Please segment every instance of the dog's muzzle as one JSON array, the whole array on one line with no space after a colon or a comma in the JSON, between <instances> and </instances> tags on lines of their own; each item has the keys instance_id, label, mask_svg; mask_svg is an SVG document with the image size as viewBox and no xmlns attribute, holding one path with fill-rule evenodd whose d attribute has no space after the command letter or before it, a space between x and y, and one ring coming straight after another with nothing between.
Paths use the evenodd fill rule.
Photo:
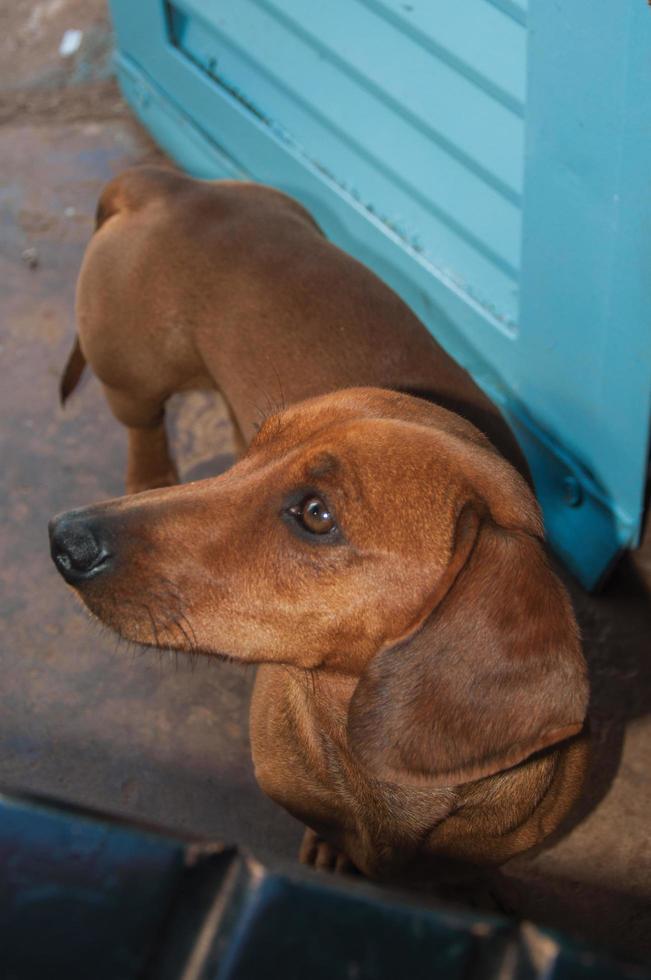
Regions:
<instances>
[{"instance_id":1,"label":"dog's muzzle","mask_svg":"<svg viewBox=\"0 0 651 980\"><path fill-rule=\"evenodd\" d=\"M110 569L113 559L108 544L107 536L103 534L101 524L82 512L71 511L54 517L49 524L50 547L52 559L58 570L66 581L72 585L79 585Z\"/></svg>"}]
</instances>

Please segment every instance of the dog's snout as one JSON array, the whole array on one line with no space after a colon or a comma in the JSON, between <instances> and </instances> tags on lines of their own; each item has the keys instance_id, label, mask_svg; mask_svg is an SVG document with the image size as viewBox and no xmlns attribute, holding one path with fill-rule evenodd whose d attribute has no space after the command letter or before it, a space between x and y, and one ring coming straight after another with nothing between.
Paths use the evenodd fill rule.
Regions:
<instances>
[{"instance_id":1,"label":"dog's snout","mask_svg":"<svg viewBox=\"0 0 651 980\"><path fill-rule=\"evenodd\" d=\"M61 515L52 519L49 525L51 556L58 570L68 583L79 584L107 570L111 563L111 556L105 536L99 523L86 516L74 512Z\"/></svg>"}]
</instances>

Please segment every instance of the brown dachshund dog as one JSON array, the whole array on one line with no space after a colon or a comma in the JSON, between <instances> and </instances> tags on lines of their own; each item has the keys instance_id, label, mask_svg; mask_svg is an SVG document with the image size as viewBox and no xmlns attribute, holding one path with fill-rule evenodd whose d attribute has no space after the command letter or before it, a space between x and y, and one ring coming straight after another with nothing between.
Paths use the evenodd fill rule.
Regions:
<instances>
[{"instance_id":1,"label":"brown dachshund dog","mask_svg":"<svg viewBox=\"0 0 651 980\"><path fill-rule=\"evenodd\" d=\"M370 271L324 239L306 210L279 192L252 184L195 181L166 170L148 168L128 172L107 185L99 203L97 225L80 273L77 308L79 337L61 384L65 400L88 361L101 381L112 410L129 432L128 491L147 491L60 516L51 523L52 556L59 570L99 619L135 643L234 658L259 665L251 712L251 739L257 779L264 791L308 826L301 859L319 866L353 866L377 879L427 878L458 862L497 864L541 841L561 823L580 792L587 760L585 667L570 601L547 561L539 511L517 443L496 409L395 294ZM224 476L178 487L164 429L164 403L172 393L202 386L219 388L247 451ZM257 405L266 397L282 397L285 406L257 427Z\"/></svg>"}]
</instances>

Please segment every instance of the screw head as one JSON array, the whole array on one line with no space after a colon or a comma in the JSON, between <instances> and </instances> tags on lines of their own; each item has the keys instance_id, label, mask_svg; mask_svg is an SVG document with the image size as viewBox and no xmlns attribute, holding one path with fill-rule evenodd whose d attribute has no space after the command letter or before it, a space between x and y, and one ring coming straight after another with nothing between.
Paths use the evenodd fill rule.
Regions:
<instances>
[{"instance_id":1,"label":"screw head","mask_svg":"<svg viewBox=\"0 0 651 980\"><path fill-rule=\"evenodd\" d=\"M574 508L579 506L582 502L583 498L583 494L581 486L577 479L572 476L566 476L563 480L562 488L563 490L563 498L567 506Z\"/></svg>"},{"instance_id":2,"label":"screw head","mask_svg":"<svg viewBox=\"0 0 651 980\"><path fill-rule=\"evenodd\" d=\"M150 100L150 94L146 88L142 84L138 84L136 88L135 95L136 99L138 103L142 108L146 108L149 104Z\"/></svg>"}]
</instances>

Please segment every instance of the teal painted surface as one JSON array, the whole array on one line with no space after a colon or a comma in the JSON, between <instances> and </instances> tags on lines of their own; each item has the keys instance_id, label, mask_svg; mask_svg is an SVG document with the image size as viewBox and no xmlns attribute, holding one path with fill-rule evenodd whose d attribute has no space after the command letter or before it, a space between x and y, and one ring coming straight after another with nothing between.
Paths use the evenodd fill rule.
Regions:
<instances>
[{"instance_id":1,"label":"teal painted surface","mask_svg":"<svg viewBox=\"0 0 651 980\"><path fill-rule=\"evenodd\" d=\"M648 449L651 379L649 292L651 125L651 12L643 3L622 5L618 0L530 0L459 0L453 6L442 0L335 0L317 8L303 0L246 0L218 7L207 0L176 0L166 11L160 1L111 0L118 41L117 69L125 94L158 141L190 172L202 177L249 176L290 192L311 210L328 235L373 268L401 294L445 346L503 408L528 454L553 547L588 588L596 585L621 549L634 545L639 532Z\"/></svg>"},{"instance_id":2,"label":"teal painted surface","mask_svg":"<svg viewBox=\"0 0 651 980\"><path fill-rule=\"evenodd\" d=\"M608 506L617 538L628 545L637 542L647 468L651 406L651 91L651 10L646 3L576 0L551 5L536 0L530 15L528 119L520 341L504 370L511 387L556 440L589 470L595 494ZM569 541L579 551L592 542Z\"/></svg>"},{"instance_id":3,"label":"teal painted surface","mask_svg":"<svg viewBox=\"0 0 651 980\"><path fill-rule=\"evenodd\" d=\"M256 111L344 190L367 207L376 208L386 223L436 268L509 323L517 315L517 282L520 254L523 125L519 100L496 96L497 87L486 85L479 73L462 70L463 62L454 54L455 33L463 34L462 20L447 41L452 51L415 30L410 36L384 15L384 5L348 0L332 0L320 7L318 17L306 0L246 0L222 7L218 17L210 17L210 0L184 0L171 6L173 35L179 50L230 91L243 95ZM524 30L503 14L488 6L508 42L524 48ZM487 8L484 0L465 1L468 8Z\"/></svg>"}]
</instances>

